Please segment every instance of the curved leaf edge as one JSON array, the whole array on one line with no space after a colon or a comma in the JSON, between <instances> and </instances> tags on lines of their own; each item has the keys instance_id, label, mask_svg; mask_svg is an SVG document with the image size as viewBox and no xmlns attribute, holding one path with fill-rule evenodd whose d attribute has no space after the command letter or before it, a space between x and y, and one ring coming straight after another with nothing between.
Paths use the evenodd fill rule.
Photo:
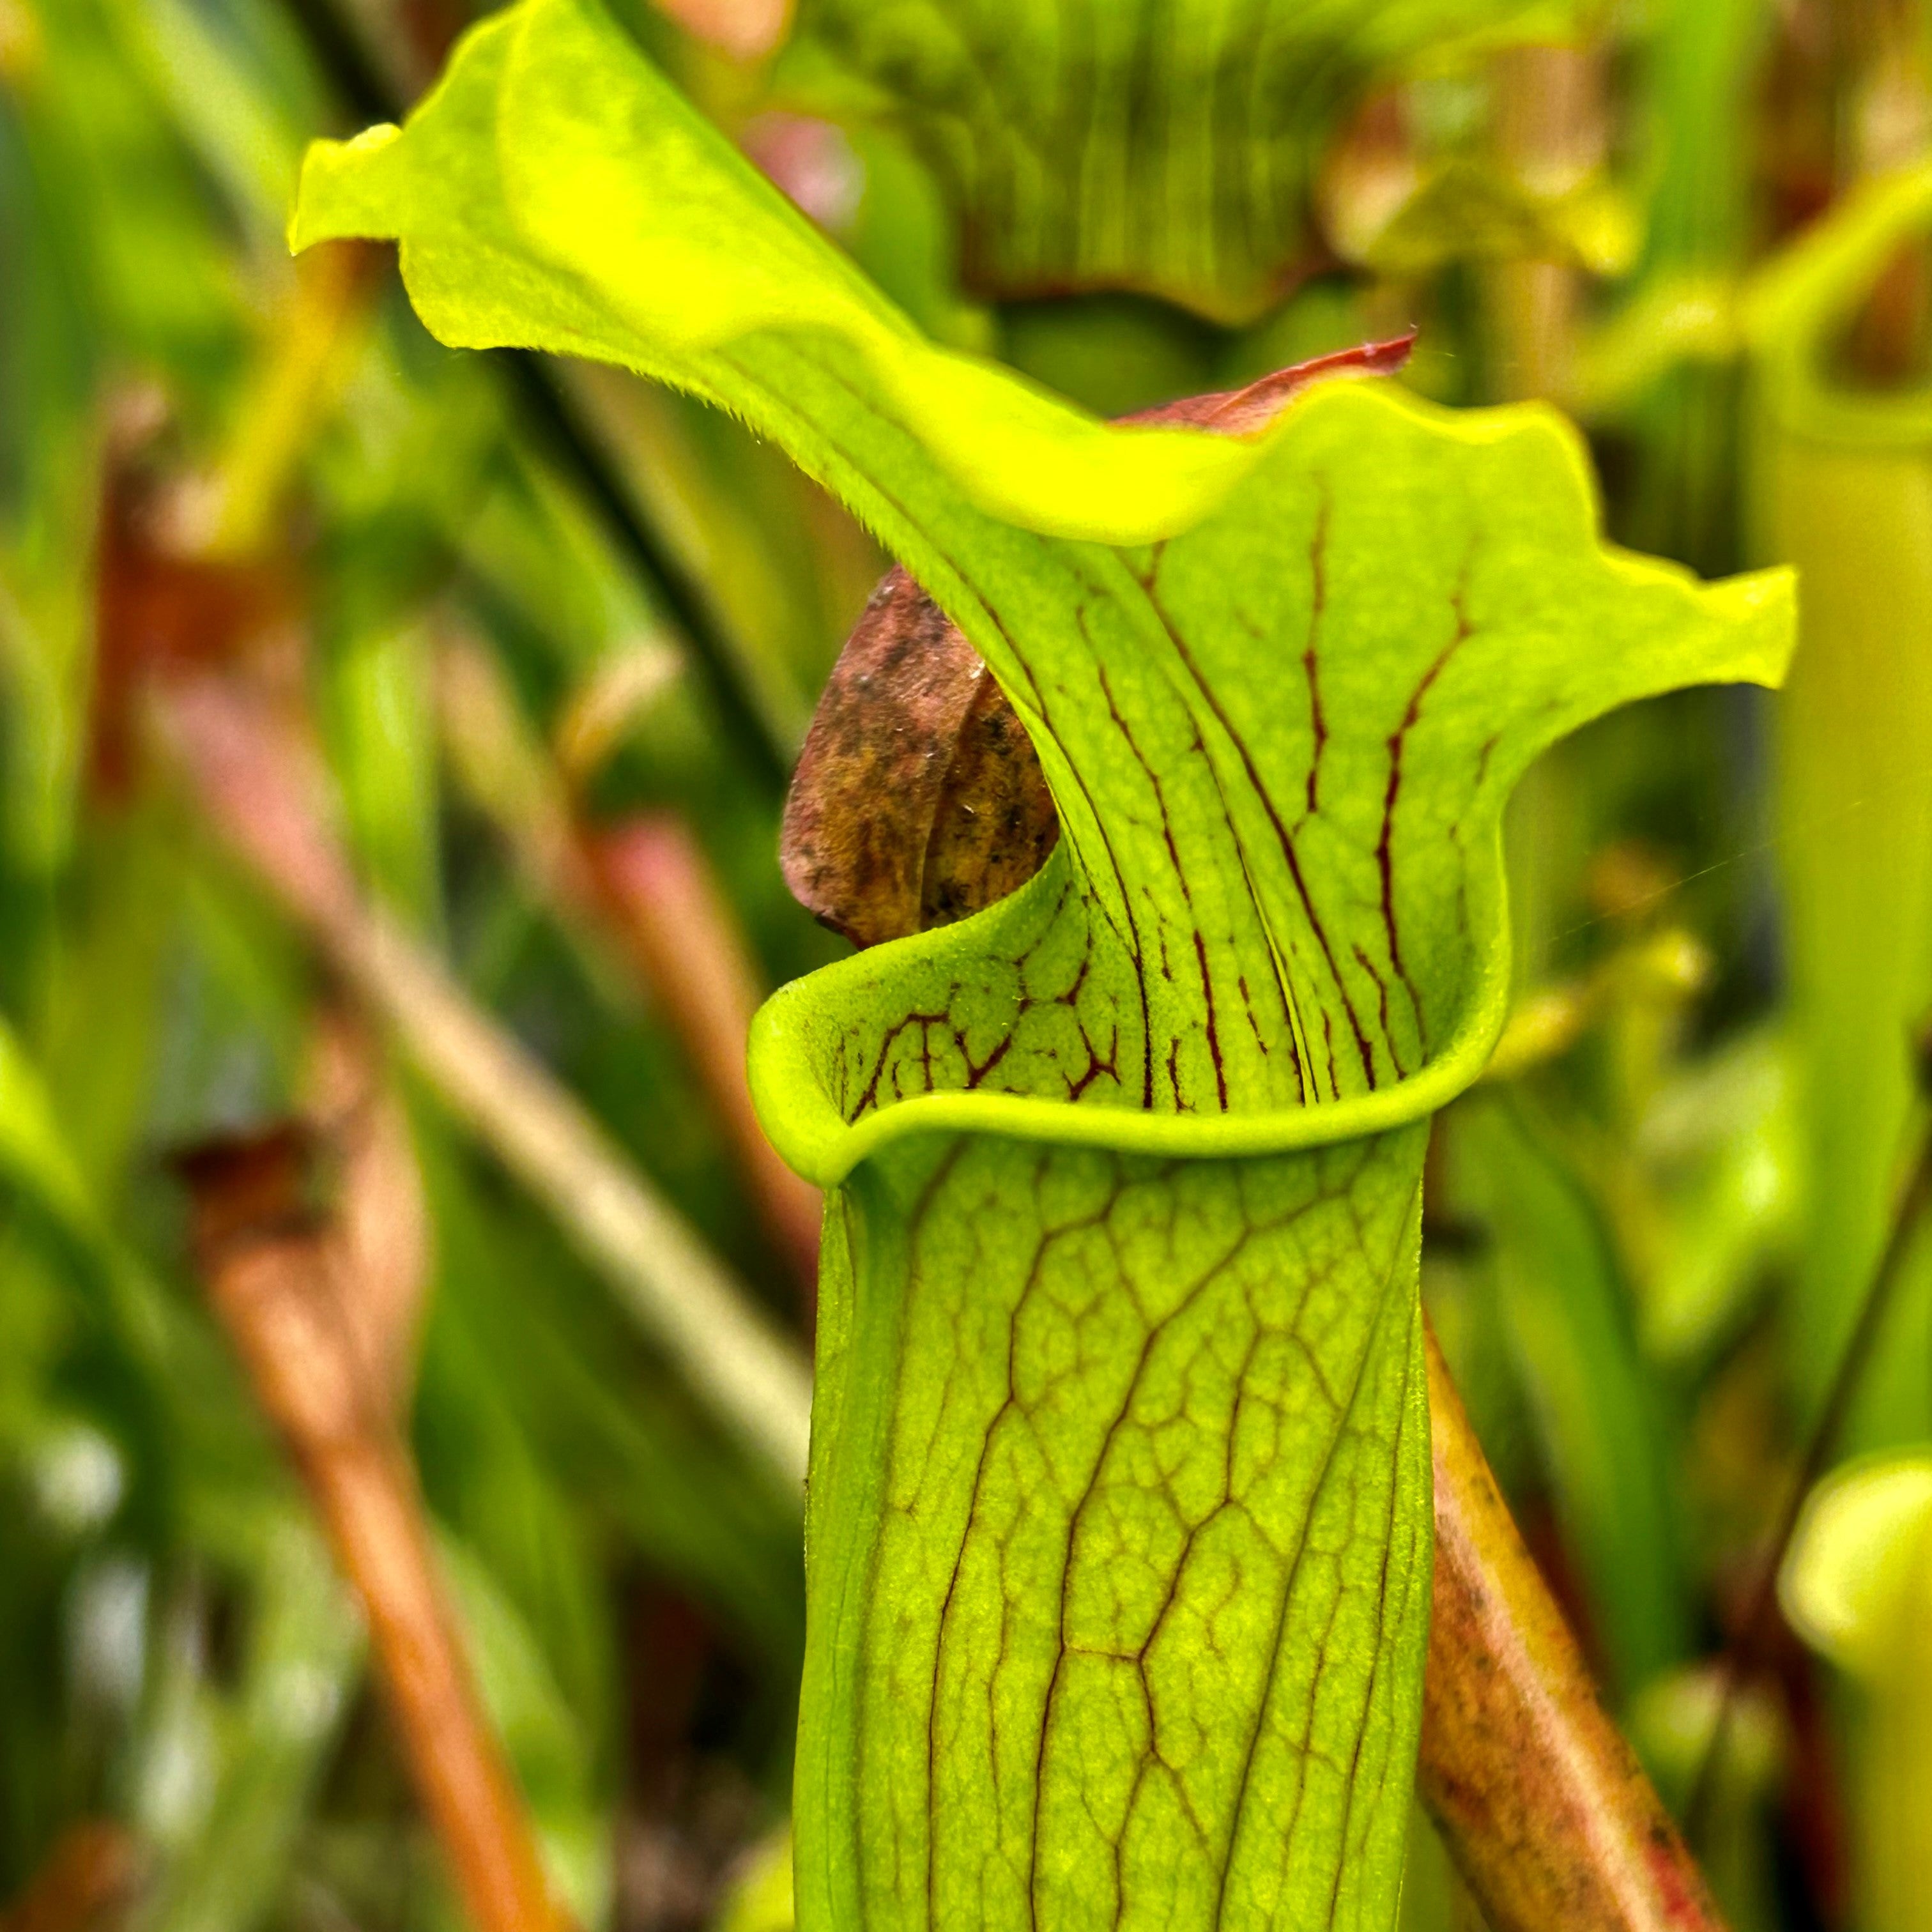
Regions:
<instances>
[{"instance_id":1,"label":"curved leaf edge","mask_svg":"<svg viewBox=\"0 0 1932 1932\"><path fill-rule=\"evenodd\" d=\"M1312 1105L1246 1112L1168 1114L985 1090L946 1090L905 1097L848 1123L824 1087L812 1059L811 1031L822 1012L899 964L935 966L1000 956L1004 926L1030 923L1033 898L1058 892L1070 857L1063 841L1040 874L1006 899L958 924L889 942L818 970L780 989L754 1015L748 1048L752 1094L761 1126L781 1155L803 1177L824 1187L836 1186L870 1156L907 1136L968 1132L1166 1158L1224 1159L1305 1150L1387 1132L1435 1114L1481 1077L1508 1017L1512 991L1512 956L1502 820L1509 796L1530 761L1506 776L1488 824L1477 829L1466 861L1473 943L1462 1011L1441 1049L1408 1077L1365 1094ZM1674 688L1733 682L1779 687L1796 640L1796 572L1782 566L1705 583L1684 566L1625 550L1598 535L1599 556L1634 584L1668 580L1690 588L1708 611L1738 627L1724 658L1688 667ZM1436 432L1475 446L1516 433L1531 423L1558 436L1594 495L1584 440L1561 412L1536 402L1466 412L1448 410L1382 382L1349 386L1348 407L1388 409L1426 420ZM1302 408L1322 406L1318 388L1287 409L1267 434L1289 434Z\"/></svg>"},{"instance_id":2,"label":"curved leaf edge","mask_svg":"<svg viewBox=\"0 0 1932 1932\"><path fill-rule=\"evenodd\" d=\"M1442 1052L1408 1078L1364 1095L1323 1104L1249 1113L1166 1114L1014 1094L953 1090L912 1095L848 1124L824 1090L812 1064L808 1035L820 1003L854 980L872 980L896 958L933 963L984 957L1006 919L1026 914L1031 896L1054 896L1063 887L1064 843L1041 872L1008 899L958 925L890 942L794 981L766 1000L754 1017L748 1042L749 1084L760 1125L782 1156L804 1178L826 1189L838 1185L867 1158L910 1135L964 1132L1164 1158L1232 1158L1293 1151L1384 1133L1436 1112L1479 1078L1506 1021L1510 995L1510 958L1504 867L1499 825L1489 833L1490 854L1472 881L1472 910L1486 938L1475 960L1472 992L1461 1020Z\"/></svg>"},{"instance_id":3,"label":"curved leaf edge","mask_svg":"<svg viewBox=\"0 0 1932 1932\"><path fill-rule=\"evenodd\" d=\"M520 0L462 37L440 77L400 127L380 124L346 141L317 140L306 152L287 238L294 253L329 239L394 240L411 303L433 334L452 348L560 348L662 381L741 418L757 433L784 442L776 422L706 386L701 365L767 333L832 340L857 356L898 424L917 437L966 499L990 515L1041 534L1115 544L1157 542L1212 515L1288 429L1296 405L1245 437L1177 424L1112 424L992 359L934 344L818 236L766 178L676 91L589 0ZM690 300L692 262L670 224L642 242L659 272L656 285L633 263L614 298L612 275L546 245L527 179L512 178L503 152L484 155L469 130L464 165L484 171L523 248L557 288L575 290L574 319L548 342L507 328L482 327L448 299L439 261L445 250L492 252L488 237L473 232L437 146L484 100L493 117L515 106L528 44L544 34L634 66L631 84L648 92L664 128L729 177L746 258L790 259L801 244L839 268L815 280L710 278L700 303ZM1562 419L1534 402L1465 416L1458 426L1477 441L1511 436L1528 412ZM669 284L685 292L660 304L652 296L645 328L624 309L646 287ZM410 214L429 182L442 189L446 214L434 223Z\"/></svg>"},{"instance_id":4,"label":"curved leaf edge","mask_svg":"<svg viewBox=\"0 0 1932 1932\"><path fill-rule=\"evenodd\" d=\"M1117 543L1158 541L1212 513L1254 464L1268 437L1240 439L1179 427L1115 427L988 358L933 344L877 290L850 286L856 272L790 298L767 287L762 301L717 285L702 316L656 314L648 337L633 326L617 328L607 291L589 284L575 262L548 256L539 236L520 224L515 238L560 285L575 285L587 322L549 342L513 331L480 330L446 298L438 256L451 245L488 248L464 233L460 214L446 232L424 230L397 212L410 206L422 164L433 169L442 116L459 118L479 79L502 107L517 82L517 57L525 38L584 0L522 0L465 34L440 78L400 126L380 123L346 140L317 140L307 150L287 233L292 253L340 238L396 241L404 286L429 332L451 348L560 349L626 368L742 416L761 435L774 428L707 388L689 365L771 331L832 338L854 351L899 423L919 434L947 476L981 509L1042 533ZM746 253L794 240L805 220L706 122L700 135L712 162L736 176L740 219L755 223ZM632 51L668 116L695 122L698 112ZM691 286L690 262L666 256L661 281ZM986 464L984 431L998 436L1003 460ZM496 192L508 207L515 200L496 160Z\"/></svg>"},{"instance_id":5,"label":"curved leaf edge","mask_svg":"<svg viewBox=\"0 0 1932 1932\"><path fill-rule=\"evenodd\" d=\"M1004 1094L952 1090L911 1096L848 1124L825 1090L812 1065L808 1035L820 1006L854 982L873 980L896 959L937 964L987 956L1006 920L1029 917L1031 898L1060 891L1066 849L1060 845L1041 872L1006 900L958 925L890 942L823 968L778 990L754 1016L748 1048L751 1094L761 1125L778 1151L802 1177L826 1189L836 1186L880 1150L910 1136L967 1132L1164 1158L1233 1158L1305 1150L1388 1132L1436 1113L1480 1078L1506 1023L1512 992L1512 954L1501 808L1484 837L1469 880L1472 918L1479 934L1463 1012L1443 1048L1412 1076L1366 1094L1316 1105L1248 1113L1164 1114ZM1789 608L1793 573L1780 568L1729 580L1712 593L1749 589ZM1792 643L1788 622L1764 649L1762 663L1743 680L1774 688L1781 682Z\"/></svg>"}]
</instances>

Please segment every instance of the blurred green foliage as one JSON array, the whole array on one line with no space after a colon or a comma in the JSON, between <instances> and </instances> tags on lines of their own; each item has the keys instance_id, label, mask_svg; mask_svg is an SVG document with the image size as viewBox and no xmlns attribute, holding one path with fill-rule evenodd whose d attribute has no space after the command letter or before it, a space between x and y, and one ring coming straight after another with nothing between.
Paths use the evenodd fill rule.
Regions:
<instances>
[{"instance_id":1,"label":"blurred green foliage","mask_svg":"<svg viewBox=\"0 0 1932 1932\"><path fill-rule=\"evenodd\" d=\"M464 10L433 0L0 0L0 1896L20 1896L77 1820L119 1820L142 1849L135 1910L182 1927L441 1928L454 1910L308 1503L213 1322L191 1256L174 1156L209 1136L256 1130L304 1104L319 1006L334 993L300 934L150 752L126 634L110 583L130 490L187 551L254 560L278 603L345 833L365 884L554 1070L753 1292L788 1320L797 1299L664 1000L520 859L450 744L438 667L452 640L479 644L586 821L670 812L694 832L768 984L835 956L783 892L771 772L794 747L839 642L882 564L871 542L776 456L724 418L625 380L572 375L577 418L686 584L715 670L700 676L682 607L644 569L554 425L495 360L437 348L411 318L387 264L299 276L284 250L294 170L306 141L367 118L317 24L332 22L399 100L420 86ZM698 104L778 178L920 323L1108 412L1226 386L1409 322L1421 330L1410 380L1454 403L1542 394L1583 422L1598 457L1610 527L1708 573L1778 560L1806 571L1805 639L1786 697L1693 692L1642 707L1562 748L1531 776L1510 829L1522 1007L1496 1078L1450 1114L1431 1166L1424 1285L1471 1408L1539 1553L1666 1785L1685 1792L1709 1732L1711 1664L1747 1592L1869 1276L1917 1103L1906 1030L1932 998L1927 952L1927 282L1914 178L1874 216L1870 184L1922 163L1932 123L1924 10L1876 0L1680 0L1596 10L1490 9L1533 32L1468 32L1484 9L1402 8L1419 28L1323 68L1322 86L1270 128L1274 222L1233 256L1180 228L1150 230L1139 260L1080 248L1041 269L1040 237L1083 233L1058 136L1034 145L1043 109L990 84L967 115L935 122L921 86L893 80L839 21L857 10L803 5L791 44L736 56L637 3L614 9ZM550 1215L508 1180L470 1123L392 1068L419 1176L431 1259L409 1430L486 1697L560 1883L586 1923L685 1927L705 1919L735 1860L783 1816L802 1630L796 1512L716 1434ZM1713 1870L1744 1932L1918 1922L1834 1850L1898 1795L1874 1785L1910 1753L1873 1739L1868 1684L1780 1649L1734 1727L1709 1824ZM1932 1291L1916 1279L1892 1310L1845 1448L1908 1450L1932 1436ZM989 143L1039 218L1008 238L1031 252L1012 280L987 280L962 185ZM1412 1855L1411 1922L1466 1922L1425 1827ZM1186 62L1154 70L1187 123L1239 158ZM1009 0L1016 47L1062 10ZM773 1924L767 1858L741 1915Z\"/></svg>"}]
</instances>

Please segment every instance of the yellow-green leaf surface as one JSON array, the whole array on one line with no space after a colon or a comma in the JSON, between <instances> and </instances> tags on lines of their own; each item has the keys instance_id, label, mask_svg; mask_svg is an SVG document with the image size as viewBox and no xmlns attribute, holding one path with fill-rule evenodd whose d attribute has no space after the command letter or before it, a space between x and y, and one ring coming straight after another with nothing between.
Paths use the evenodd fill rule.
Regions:
<instances>
[{"instance_id":1,"label":"yellow-green leaf surface","mask_svg":"<svg viewBox=\"0 0 1932 1932\"><path fill-rule=\"evenodd\" d=\"M1551 739L1615 704L1694 680L1775 678L1790 635L1789 584L1774 575L1712 587L1604 548L1578 446L1546 412L1452 418L1374 382L1317 387L1254 440L1102 425L996 369L928 346L728 148L587 0L529 0L472 35L413 122L311 156L295 235L397 235L417 305L447 340L526 344L602 356L708 396L783 446L868 520L982 652L1036 742L1066 832L1044 872L1010 900L958 926L880 947L789 987L759 1017L752 1070L767 1131L830 1194L808 1528L808 1645L795 1797L798 1915L804 1928L1388 1927L1399 1897L1429 1599L1429 1460L1416 1285L1418 1196L1429 1114L1478 1072L1501 1022L1508 982L1498 818L1513 779Z\"/></svg>"},{"instance_id":2,"label":"yellow-green leaf surface","mask_svg":"<svg viewBox=\"0 0 1932 1932\"><path fill-rule=\"evenodd\" d=\"M1780 1597L1792 1626L1812 1647L1852 1675L1880 1686L1924 1630L1928 1556L1932 1554L1932 1456L1920 1453L1864 1460L1835 1472L1810 1494L1780 1576Z\"/></svg>"},{"instance_id":3,"label":"yellow-green leaf surface","mask_svg":"<svg viewBox=\"0 0 1932 1932\"><path fill-rule=\"evenodd\" d=\"M1244 316L1263 304L1304 247L1306 188L1325 137L1372 83L1422 53L1438 62L1471 46L1569 34L1594 8L1574 0L802 0L788 66L808 100L902 122L958 210L967 270L975 285L995 292L1035 294L1101 286L1147 290L1224 318Z\"/></svg>"}]
</instances>

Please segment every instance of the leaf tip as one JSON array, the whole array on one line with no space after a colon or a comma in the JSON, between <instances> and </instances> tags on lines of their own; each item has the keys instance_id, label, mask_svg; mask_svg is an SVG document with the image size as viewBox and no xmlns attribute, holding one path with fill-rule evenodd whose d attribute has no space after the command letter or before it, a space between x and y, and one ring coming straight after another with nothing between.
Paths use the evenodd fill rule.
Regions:
<instances>
[{"instance_id":1,"label":"leaf tip","mask_svg":"<svg viewBox=\"0 0 1932 1932\"><path fill-rule=\"evenodd\" d=\"M1736 628L1739 642L1732 672L1736 680L1778 689L1783 683L1798 637L1798 574L1789 566L1780 566L1733 576L1707 586L1706 594L1716 615Z\"/></svg>"},{"instance_id":2,"label":"leaf tip","mask_svg":"<svg viewBox=\"0 0 1932 1932\"><path fill-rule=\"evenodd\" d=\"M319 140L310 144L304 157L294 207L287 227L290 252L296 254L318 242L344 238L390 239L396 236L392 199L388 194L388 165L403 130L394 124L378 124L346 141Z\"/></svg>"}]
</instances>

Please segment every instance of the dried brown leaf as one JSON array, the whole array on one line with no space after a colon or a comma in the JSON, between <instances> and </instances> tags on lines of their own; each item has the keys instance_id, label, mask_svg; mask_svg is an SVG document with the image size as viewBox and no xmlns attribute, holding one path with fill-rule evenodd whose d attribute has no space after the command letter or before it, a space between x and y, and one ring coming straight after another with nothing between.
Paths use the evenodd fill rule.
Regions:
<instances>
[{"instance_id":1,"label":"dried brown leaf","mask_svg":"<svg viewBox=\"0 0 1932 1932\"><path fill-rule=\"evenodd\" d=\"M1058 820L1035 752L1011 705L970 643L902 568L894 568L875 590L834 668L812 722L787 801L780 852L785 879L794 896L816 918L861 946L962 919L1016 890L1040 869L1059 838ZM1193 426L1234 436L1258 433L1300 392L1321 379L1392 372L1407 358L1413 334L1322 356L1272 374L1242 388L1181 399L1121 418L1130 424Z\"/></svg>"}]
</instances>

